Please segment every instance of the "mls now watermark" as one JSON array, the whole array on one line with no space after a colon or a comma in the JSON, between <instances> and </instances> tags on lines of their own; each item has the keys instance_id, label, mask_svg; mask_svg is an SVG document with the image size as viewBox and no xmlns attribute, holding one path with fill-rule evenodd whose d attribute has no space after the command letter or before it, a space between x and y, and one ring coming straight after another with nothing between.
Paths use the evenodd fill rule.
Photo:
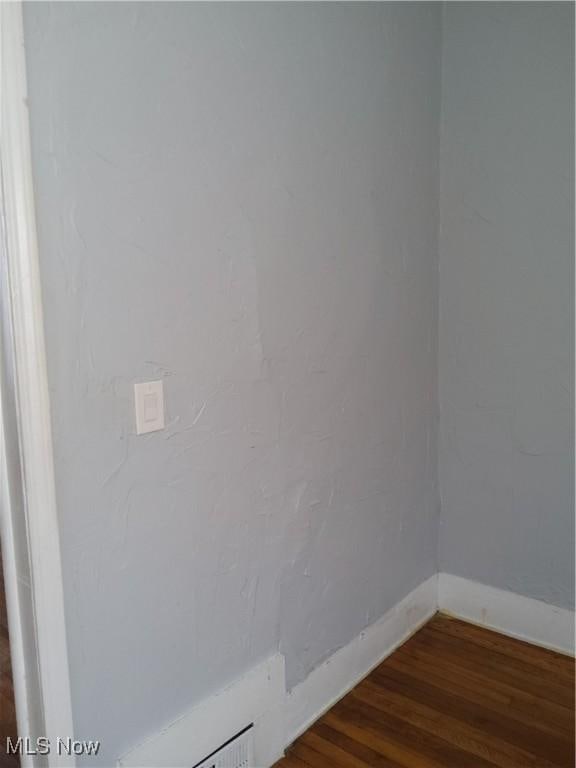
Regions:
<instances>
[{"instance_id":1,"label":"mls now watermark","mask_svg":"<svg viewBox=\"0 0 576 768\"><path fill-rule=\"evenodd\" d=\"M14 741L9 737L6 738L6 753L14 755L48 755L54 753L58 755L73 755L77 756L84 755L97 755L100 747L100 741L96 740L91 740L85 741L75 740L69 737L63 738L58 737L54 745L48 737L39 737L35 739L28 737L19 737Z\"/></svg>"}]
</instances>

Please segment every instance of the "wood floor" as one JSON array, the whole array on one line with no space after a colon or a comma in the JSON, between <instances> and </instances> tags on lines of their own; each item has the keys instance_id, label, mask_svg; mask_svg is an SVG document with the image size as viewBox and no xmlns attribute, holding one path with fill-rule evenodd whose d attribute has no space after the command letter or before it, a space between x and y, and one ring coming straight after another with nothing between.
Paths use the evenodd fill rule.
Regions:
<instances>
[{"instance_id":1,"label":"wood floor","mask_svg":"<svg viewBox=\"0 0 576 768\"><path fill-rule=\"evenodd\" d=\"M2 571L2 563L0 558L0 768L15 768L19 763L18 757L6 754L6 740L9 735L15 741L17 732L9 646L4 585Z\"/></svg>"},{"instance_id":2,"label":"wood floor","mask_svg":"<svg viewBox=\"0 0 576 768\"><path fill-rule=\"evenodd\" d=\"M291 746L276 768L395 768L402 766L413 768L546 768L574 766L574 661L566 657L442 615L438 615L393 654Z\"/></svg>"}]
</instances>

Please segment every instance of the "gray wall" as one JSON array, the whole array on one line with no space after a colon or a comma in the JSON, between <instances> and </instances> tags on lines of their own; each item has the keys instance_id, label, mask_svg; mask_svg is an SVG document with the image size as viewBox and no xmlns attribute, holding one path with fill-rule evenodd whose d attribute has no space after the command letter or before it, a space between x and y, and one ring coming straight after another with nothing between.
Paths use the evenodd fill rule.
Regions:
<instances>
[{"instance_id":1,"label":"gray wall","mask_svg":"<svg viewBox=\"0 0 576 768\"><path fill-rule=\"evenodd\" d=\"M437 189L440 59L440 7L434 4L40 4L25 5L33 149L75 724L78 737L102 738L102 766L279 647L285 653L290 686L436 570L437 493L436 468ZM165 432L134 436L132 382L164 377L168 422Z\"/></svg>"},{"instance_id":2,"label":"gray wall","mask_svg":"<svg viewBox=\"0 0 576 768\"><path fill-rule=\"evenodd\" d=\"M568 3L446 3L444 24L440 271L440 479L442 506L440 569L565 607L573 605L574 564L572 424L573 321L571 298L574 284L571 215L573 211L573 5Z\"/></svg>"}]
</instances>

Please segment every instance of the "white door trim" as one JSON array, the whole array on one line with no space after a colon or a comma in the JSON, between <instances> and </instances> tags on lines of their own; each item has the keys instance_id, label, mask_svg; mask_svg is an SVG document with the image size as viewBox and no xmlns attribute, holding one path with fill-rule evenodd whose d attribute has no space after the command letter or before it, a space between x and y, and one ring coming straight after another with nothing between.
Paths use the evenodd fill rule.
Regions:
<instances>
[{"instance_id":1,"label":"white door trim","mask_svg":"<svg viewBox=\"0 0 576 768\"><path fill-rule=\"evenodd\" d=\"M13 387L15 393L24 505L26 520L36 647L44 724L44 734L54 745L58 737L74 737L65 623L59 535L56 501L50 411L33 188L22 9L22 2L1 2L0 7L0 163L2 176L3 214L5 227L4 272L7 278L1 298L8 306L11 320L14 370ZM74 765L74 761L54 753L47 758L50 766ZM6 584L14 599L18 593L17 584Z\"/></svg>"}]
</instances>

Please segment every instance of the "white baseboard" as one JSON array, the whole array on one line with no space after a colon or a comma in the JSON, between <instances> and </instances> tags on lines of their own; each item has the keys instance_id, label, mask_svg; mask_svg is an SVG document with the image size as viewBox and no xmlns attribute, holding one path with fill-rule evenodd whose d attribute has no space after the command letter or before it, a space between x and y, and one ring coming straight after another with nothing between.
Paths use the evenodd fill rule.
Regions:
<instances>
[{"instance_id":1,"label":"white baseboard","mask_svg":"<svg viewBox=\"0 0 576 768\"><path fill-rule=\"evenodd\" d=\"M574 655L575 645L575 619L574 612L537 600L499 589L446 573L439 573L438 578L438 609L472 623L484 626L509 636L567 654Z\"/></svg>"},{"instance_id":2,"label":"white baseboard","mask_svg":"<svg viewBox=\"0 0 576 768\"><path fill-rule=\"evenodd\" d=\"M117 765L133 768L159 768L166 766L173 768L189 768L201 761L221 745L250 724L254 723L254 751L257 765L270 765L281 756L282 724L280 717L285 694L284 656L275 654L221 691L205 700L178 719L126 754L118 761Z\"/></svg>"},{"instance_id":3,"label":"white baseboard","mask_svg":"<svg viewBox=\"0 0 576 768\"><path fill-rule=\"evenodd\" d=\"M441 572L422 583L382 617L310 673L308 677L287 693L285 685L284 656L275 654L217 694L209 698L120 759L117 764L126 768L162 767L189 768L250 723L254 723L254 749L256 767L270 768L283 754L283 750L434 615L438 609L462 619L532 643L565 653L574 654L574 613L542 602Z\"/></svg>"},{"instance_id":4,"label":"white baseboard","mask_svg":"<svg viewBox=\"0 0 576 768\"><path fill-rule=\"evenodd\" d=\"M416 588L378 621L364 630L349 644L335 653L290 692L286 692L283 655L277 653L215 695L210 697L119 759L117 765L126 768L163 767L188 768L201 760L249 724L254 722L254 750L256 767L268 768L281 758L287 746L433 615L436 611L437 577L433 576Z\"/></svg>"},{"instance_id":5,"label":"white baseboard","mask_svg":"<svg viewBox=\"0 0 576 768\"><path fill-rule=\"evenodd\" d=\"M284 719L285 725L284 748L290 744L399 646L422 626L437 611L437 578L436 574L418 586L379 620L366 629L346 646L335 653L286 695Z\"/></svg>"}]
</instances>

